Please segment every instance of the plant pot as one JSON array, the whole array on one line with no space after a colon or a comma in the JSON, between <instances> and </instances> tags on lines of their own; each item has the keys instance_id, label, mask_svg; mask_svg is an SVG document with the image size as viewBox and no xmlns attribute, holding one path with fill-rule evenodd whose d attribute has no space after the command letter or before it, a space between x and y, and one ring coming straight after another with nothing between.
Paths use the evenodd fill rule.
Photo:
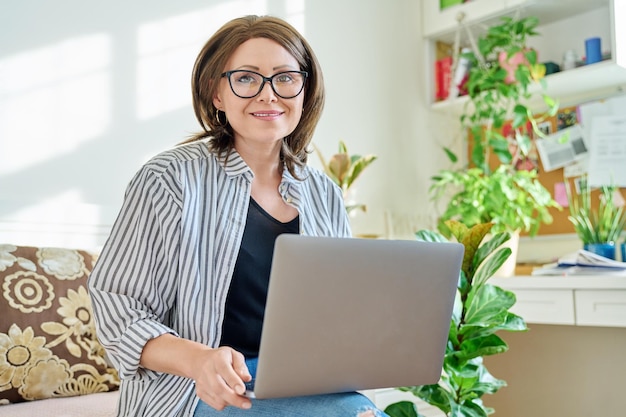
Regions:
<instances>
[{"instance_id":1,"label":"plant pot","mask_svg":"<svg viewBox=\"0 0 626 417\"><path fill-rule=\"evenodd\" d=\"M614 260L616 259L616 245L612 241L607 243L584 243L583 249L601 256Z\"/></svg>"},{"instance_id":2,"label":"plant pot","mask_svg":"<svg viewBox=\"0 0 626 417\"><path fill-rule=\"evenodd\" d=\"M504 81L507 84L511 84L517 82L515 73L519 65L528 65L527 59L523 51L518 52L509 57L508 58L506 50L499 53L498 59L499 65L505 70L507 71L507 75Z\"/></svg>"}]
</instances>

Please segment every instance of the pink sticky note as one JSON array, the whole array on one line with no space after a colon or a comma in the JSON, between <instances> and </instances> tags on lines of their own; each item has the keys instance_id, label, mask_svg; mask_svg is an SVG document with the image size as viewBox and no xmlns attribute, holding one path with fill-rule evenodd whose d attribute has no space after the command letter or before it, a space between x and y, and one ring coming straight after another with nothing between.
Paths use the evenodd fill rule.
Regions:
<instances>
[{"instance_id":1,"label":"pink sticky note","mask_svg":"<svg viewBox=\"0 0 626 417\"><path fill-rule=\"evenodd\" d=\"M566 189L565 184L564 182L559 182L554 184L554 197L555 201L563 207L567 207L569 206Z\"/></svg>"}]
</instances>

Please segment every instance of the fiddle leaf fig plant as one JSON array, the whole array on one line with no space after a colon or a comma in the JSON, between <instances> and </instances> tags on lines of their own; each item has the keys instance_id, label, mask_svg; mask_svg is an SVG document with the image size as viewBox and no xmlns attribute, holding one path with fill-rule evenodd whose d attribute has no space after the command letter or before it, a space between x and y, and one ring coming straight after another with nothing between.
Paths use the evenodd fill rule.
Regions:
<instances>
[{"instance_id":1,"label":"fiddle leaf fig plant","mask_svg":"<svg viewBox=\"0 0 626 417\"><path fill-rule=\"evenodd\" d=\"M527 327L523 319L508 310L517 302L514 294L487 282L510 255L511 250L501 245L510 237L508 232L495 233L491 239L484 241L493 227L492 223L478 224L470 228L457 221L446 221L446 228L438 232L425 230L417 233L417 239L426 241L443 242L454 239L464 245L465 250L451 322L440 381L436 384L422 386L400 387L401 391L410 393L441 410L447 417L485 417L493 412L491 408L484 406L482 395L496 392L507 383L491 375L483 363L483 356L503 353L508 350L507 343L496 333L502 331L525 331ZM385 411L390 417L420 417L415 404L406 400L388 406Z\"/></svg>"},{"instance_id":2,"label":"fiddle leaf fig plant","mask_svg":"<svg viewBox=\"0 0 626 417\"><path fill-rule=\"evenodd\" d=\"M355 181L369 165L377 159L377 156L370 154L363 156L356 154L350 155L346 145L343 141L339 141L339 146L338 153L332 155L327 162L320 150L316 146L315 149L322 164L325 172L341 189L345 198L347 198L348 191ZM366 212L366 205L357 203L353 204L346 203L346 208L348 212L358 209Z\"/></svg>"}]
</instances>

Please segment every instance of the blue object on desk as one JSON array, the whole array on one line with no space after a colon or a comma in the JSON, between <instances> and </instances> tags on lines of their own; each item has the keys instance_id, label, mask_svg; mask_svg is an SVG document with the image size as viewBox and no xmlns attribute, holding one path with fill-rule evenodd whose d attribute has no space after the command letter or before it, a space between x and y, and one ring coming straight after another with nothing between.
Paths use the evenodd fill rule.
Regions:
<instances>
[{"instance_id":1,"label":"blue object on desk","mask_svg":"<svg viewBox=\"0 0 626 417\"><path fill-rule=\"evenodd\" d=\"M588 251L607 258L614 260L616 259L616 249L614 243L585 243L583 249Z\"/></svg>"}]
</instances>

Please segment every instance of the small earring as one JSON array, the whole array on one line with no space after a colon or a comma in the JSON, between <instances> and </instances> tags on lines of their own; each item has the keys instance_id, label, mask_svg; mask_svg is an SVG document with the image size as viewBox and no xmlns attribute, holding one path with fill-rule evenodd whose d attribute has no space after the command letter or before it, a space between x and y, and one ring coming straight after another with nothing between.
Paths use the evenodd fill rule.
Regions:
<instances>
[{"instance_id":1,"label":"small earring","mask_svg":"<svg viewBox=\"0 0 626 417\"><path fill-rule=\"evenodd\" d=\"M220 111L219 109L216 109L215 115L216 119L218 125L223 126L224 126L228 123L225 112L221 112L225 114L225 120L223 123L220 119L220 115L219 117Z\"/></svg>"}]
</instances>

